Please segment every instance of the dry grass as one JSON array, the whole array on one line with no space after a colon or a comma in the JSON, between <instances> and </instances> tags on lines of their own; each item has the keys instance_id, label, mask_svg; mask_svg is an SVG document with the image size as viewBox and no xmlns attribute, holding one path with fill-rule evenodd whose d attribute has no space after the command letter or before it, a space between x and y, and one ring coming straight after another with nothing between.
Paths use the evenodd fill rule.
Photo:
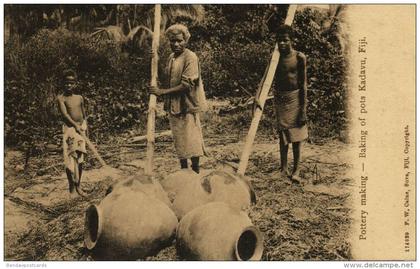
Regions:
<instances>
[{"instance_id":1,"label":"dry grass","mask_svg":"<svg viewBox=\"0 0 420 269\"><path fill-rule=\"evenodd\" d=\"M346 145L336 141L330 141L321 145L306 144L303 148L302 173L303 185L292 184L287 178L281 178L279 174L279 160L276 142L272 136L264 136L256 146L248 167L247 175L252 178L257 197L257 204L250 209L249 215L253 222L264 234L264 249L263 260L347 260L352 258L349 234L351 225L349 199L348 192L323 191L319 186L324 187L328 190L345 189L353 182L346 177L346 172L349 166L346 162L336 158L332 160L328 158L331 154L342 154L346 149ZM83 188L90 190L89 196L85 198L68 199L50 206L29 202L22 198L15 198L14 191L19 187L27 190L37 184L59 182L57 178L61 171L49 170L43 176L31 177L38 167L47 167L60 159L56 154L32 157L27 174L20 170L23 158L19 154L6 159L6 197L17 206L34 212L35 216L26 230L10 235L6 235L5 247L5 260L92 260L83 245L84 211L90 204L99 202L104 196L106 190L111 183L108 178L96 183L84 183ZM206 126L206 142L213 156L220 160L238 162L241 148L240 140L244 130L238 129L223 132L231 134L220 138L216 120L214 124ZM163 175L172 172L178 164L173 152L172 143L160 143L157 148L156 174ZM136 152L127 153L127 148L106 148L115 155L106 160L115 168L136 159L145 158L144 150L140 149ZM147 260L177 260L175 246L163 250L156 256L147 258ZM111 146L124 141L114 138L104 146ZM202 165L209 169L215 164L213 159ZM216 119L217 115L209 116L205 122L209 123ZM88 169L96 167L96 162L92 160L88 163ZM126 166L128 174L135 172L135 167Z\"/></svg>"}]
</instances>

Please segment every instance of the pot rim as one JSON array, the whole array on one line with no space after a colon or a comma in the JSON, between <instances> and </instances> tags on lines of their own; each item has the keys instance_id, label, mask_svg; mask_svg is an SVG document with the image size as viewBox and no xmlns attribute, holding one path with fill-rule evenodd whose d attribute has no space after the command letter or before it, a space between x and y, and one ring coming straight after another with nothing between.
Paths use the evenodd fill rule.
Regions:
<instances>
[{"instance_id":1,"label":"pot rim","mask_svg":"<svg viewBox=\"0 0 420 269\"><path fill-rule=\"evenodd\" d=\"M85 215L85 219L84 238L84 242L87 249L92 250L96 245L101 235L102 231L102 212L99 206L94 205L90 205L86 210ZM94 241L92 238L92 229L91 225L95 225L91 223L93 217L96 217L96 237ZM92 214L95 214L95 216L92 216Z\"/></svg>"},{"instance_id":2,"label":"pot rim","mask_svg":"<svg viewBox=\"0 0 420 269\"><path fill-rule=\"evenodd\" d=\"M263 236L261 232L254 226L248 226L243 229L240 233L235 243L235 256L238 261L244 261L244 259L241 258L241 254L243 253L239 253L240 249L239 245L241 238L244 234L249 232L256 237L255 238L255 247L253 251L253 253L249 258L245 259L245 261L259 261L262 257L263 251Z\"/></svg>"}]
</instances>

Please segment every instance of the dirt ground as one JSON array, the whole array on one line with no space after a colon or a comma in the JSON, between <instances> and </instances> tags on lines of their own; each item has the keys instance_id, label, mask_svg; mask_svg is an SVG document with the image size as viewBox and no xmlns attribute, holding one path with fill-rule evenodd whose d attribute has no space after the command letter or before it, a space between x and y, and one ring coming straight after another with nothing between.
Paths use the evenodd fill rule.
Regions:
<instances>
[{"instance_id":1,"label":"dirt ground","mask_svg":"<svg viewBox=\"0 0 420 269\"><path fill-rule=\"evenodd\" d=\"M352 259L349 237L351 225L351 189L354 182L348 175L350 165L346 157L349 145L337 140L325 141L321 144L305 143L302 149L302 173L303 185L292 184L287 178L282 178L279 173L279 153L277 141L267 136L260 137L254 145L254 149L245 175L250 176L257 195L257 203L250 209L250 218L264 235L264 251L262 260L347 260ZM88 192L88 198L72 197L68 194L68 184L61 163L62 155L58 152L49 152L30 158L27 169L24 170L25 153L12 149L5 149L5 194L4 199L5 221L4 227L5 239L5 260L69 260L92 260L83 243L84 211L92 203L98 204L103 198L107 188L112 182L123 179L143 169L146 150L144 146L132 147L120 146L119 142L111 141L107 144L98 146L100 152L112 169L99 168L98 162L90 155L82 179L82 188ZM244 138L234 134L227 136L212 135L204 137L211 157L204 157L201 162L204 169L218 169L221 160L238 163ZM178 169L178 163L170 139L157 141L155 164L156 176L161 179ZM170 246L148 260L177 260L175 246ZM291 151L288 158L292 159Z\"/></svg>"}]
</instances>

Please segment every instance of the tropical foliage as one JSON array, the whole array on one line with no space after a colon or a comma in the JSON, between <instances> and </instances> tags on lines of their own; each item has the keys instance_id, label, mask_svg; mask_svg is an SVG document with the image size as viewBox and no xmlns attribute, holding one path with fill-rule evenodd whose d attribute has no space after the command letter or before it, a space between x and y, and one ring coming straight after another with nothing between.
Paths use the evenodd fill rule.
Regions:
<instances>
[{"instance_id":1,"label":"tropical foliage","mask_svg":"<svg viewBox=\"0 0 420 269\"><path fill-rule=\"evenodd\" d=\"M5 135L7 144L33 143L37 141L46 141L60 134L60 119L55 99L61 88L61 74L64 69L71 68L77 70L79 81L77 91L87 99L91 136L96 139L137 126L142 126L147 108L147 95L145 89L150 77L150 31L152 23L153 5L5 5L5 14ZM266 66L274 45L273 34L266 24L269 5L163 5L164 12L162 29L175 22L181 22L189 25L191 34L190 48L197 53L200 59L203 79L208 97L224 98L248 98L254 93ZM345 46L340 9L325 10L313 8L301 8L296 14L294 26L296 34L295 48L305 53L308 59L309 105L308 113L311 124L320 130L319 134L332 137L345 128L346 118L345 110L346 78ZM170 51L167 43L162 36L160 52L160 66L162 70ZM287 10L287 5L275 8L279 23ZM268 115L272 108L267 106Z\"/></svg>"}]
</instances>

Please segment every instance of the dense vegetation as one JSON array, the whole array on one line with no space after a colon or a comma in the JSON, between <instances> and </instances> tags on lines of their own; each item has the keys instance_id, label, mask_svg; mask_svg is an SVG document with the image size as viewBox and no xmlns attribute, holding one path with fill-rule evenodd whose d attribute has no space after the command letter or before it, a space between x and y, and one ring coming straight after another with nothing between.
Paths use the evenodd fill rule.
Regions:
<instances>
[{"instance_id":1,"label":"dense vegetation","mask_svg":"<svg viewBox=\"0 0 420 269\"><path fill-rule=\"evenodd\" d=\"M90 133L94 140L100 140L107 136L144 124L148 98L146 91L150 70L149 56L150 39L142 33L134 43L91 34L98 22L118 25L127 36L131 26L150 23L146 18L154 7L135 5L132 21L124 19L133 15L133 6L117 5L115 12L108 6L102 8L104 20L98 17L101 9L92 14L92 9L99 6L86 5L79 9L81 24L74 26L70 17L57 19L53 6L49 6L52 11L39 13L38 6L26 5L24 9L20 6L7 6L5 17L13 13L15 26L5 45L5 137L7 145L51 141L59 141L60 129L60 117L55 100L62 87L61 75L63 70L70 68L77 70L79 81L77 91L85 97L88 109ZM250 97L255 91L270 57L274 45L273 36L266 24L267 5L204 5L203 19L198 22L186 21L192 34L190 47L200 58L203 78L208 97L237 99ZM295 48L305 53L308 59L308 72L309 102L308 115L312 128L316 128L317 134L329 137L337 135L346 125L345 105L346 86L345 81L346 64L342 45L338 37L338 20L324 30L323 25L331 18L327 11L307 8L299 11L295 17ZM160 67L164 65L169 54L169 46L162 35L160 54ZM238 120L249 120L249 113L244 113ZM168 18L166 25L178 20L173 16ZM273 110L268 104L266 114ZM28 19L19 21L25 13ZM246 121L238 125L248 126ZM283 12L287 6L279 9Z\"/></svg>"}]
</instances>

